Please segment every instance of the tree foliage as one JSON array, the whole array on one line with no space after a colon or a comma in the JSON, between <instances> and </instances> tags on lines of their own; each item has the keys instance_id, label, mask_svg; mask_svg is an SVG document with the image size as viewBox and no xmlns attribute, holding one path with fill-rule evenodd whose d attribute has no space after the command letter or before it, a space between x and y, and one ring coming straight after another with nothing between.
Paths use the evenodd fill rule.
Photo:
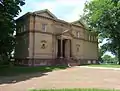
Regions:
<instances>
[{"instance_id":1,"label":"tree foliage","mask_svg":"<svg viewBox=\"0 0 120 91\"><path fill-rule=\"evenodd\" d=\"M117 57L112 57L109 55L105 55L101 58L103 59L103 63L113 64L117 64L118 60Z\"/></svg>"},{"instance_id":2,"label":"tree foliage","mask_svg":"<svg viewBox=\"0 0 120 91\"><path fill-rule=\"evenodd\" d=\"M119 0L93 0L91 1L86 3L85 5L83 18L84 20L89 26L91 28L94 30L95 30L95 32L99 33L99 37L100 36L103 38L107 38L108 40L109 41L105 44L104 44L102 48L103 48L107 51L111 51L114 54L118 56L119 62L120 64L120 4Z\"/></svg>"},{"instance_id":3,"label":"tree foliage","mask_svg":"<svg viewBox=\"0 0 120 91\"><path fill-rule=\"evenodd\" d=\"M4 61L9 59L12 51L13 51L13 50L15 43L15 38L13 34L15 30L16 32L16 27L15 20L14 18L18 16L19 12L21 12L21 10L20 6L24 5L25 4L24 0L1 0L0 3L0 61Z\"/></svg>"},{"instance_id":4,"label":"tree foliage","mask_svg":"<svg viewBox=\"0 0 120 91\"><path fill-rule=\"evenodd\" d=\"M99 48L98 53L99 51L98 55L99 53L98 58L98 60L101 62L103 62L102 56L104 55L105 51L103 48Z\"/></svg>"}]
</instances>

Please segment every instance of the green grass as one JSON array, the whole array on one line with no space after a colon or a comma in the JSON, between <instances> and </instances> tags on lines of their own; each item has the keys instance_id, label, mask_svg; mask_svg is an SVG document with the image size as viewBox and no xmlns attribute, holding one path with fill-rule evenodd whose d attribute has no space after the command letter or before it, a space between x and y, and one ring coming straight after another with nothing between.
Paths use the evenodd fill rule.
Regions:
<instances>
[{"instance_id":1,"label":"green grass","mask_svg":"<svg viewBox=\"0 0 120 91\"><path fill-rule=\"evenodd\" d=\"M94 67L102 67L115 68L120 68L120 65L116 65L108 64L101 64L97 65L89 65L87 66Z\"/></svg>"},{"instance_id":2,"label":"green grass","mask_svg":"<svg viewBox=\"0 0 120 91\"><path fill-rule=\"evenodd\" d=\"M13 66L15 67L3 66L5 67L0 67L0 76L14 76L22 74L34 73L39 72L49 72L55 70L64 69L68 67L66 66L46 66L32 67L27 67Z\"/></svg>"},{"instance_id":3,"label":"green grass","mask_svg":"<svg viewBox=\"0 0 120 91\"><path fill-rule=\"evenodd\" d=\"M50 90L29 90L32 91L120 91L120 90L111 90L107 89L109 90L99 89L52 89Z\"/></svg>"}]
</instances>

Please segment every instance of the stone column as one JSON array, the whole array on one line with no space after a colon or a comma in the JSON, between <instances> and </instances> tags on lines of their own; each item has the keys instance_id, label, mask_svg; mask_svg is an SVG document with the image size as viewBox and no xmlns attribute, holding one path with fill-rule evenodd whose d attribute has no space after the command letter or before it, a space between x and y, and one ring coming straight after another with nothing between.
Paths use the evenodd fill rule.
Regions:
<instances>
[{"instance_id":1,"label":"stone column","mask_svg":"<svg viewBox=\"0 0 120 91\"><path fill-rule=\"evenodd\" d=\"M61 57L59 58L63 58L63 39L61 37Z\"/></svg>"},{"instance_id":2,"label":"stone column","mask_svg":"<svg viewBox=\"0 0 120 91\"><path fill-rule=\"evenodd\" d=\"M72 45L71 40L69 40L70 44L70 57L72 57Z\"/></svg>"},{"instance_id":3,"label":"stone column","mask_svg":"<svg viewBox=\"0 0 120 91\"><path fill-rule=\"evenodd\" d=\"M69 39L67 39L65 45L65 57L68 58L70 57L70 43Z\"/></svg>"},{"instance_id":4,"label":"stone column","mask_svg":"<svg viewBox=\"0 0 120 91\"><path fill-rule=\"evenodd\" d=\"M71 55L71 47L70 38L68 41L68 56L70 59Z\"/></svg>"}]
</instances>

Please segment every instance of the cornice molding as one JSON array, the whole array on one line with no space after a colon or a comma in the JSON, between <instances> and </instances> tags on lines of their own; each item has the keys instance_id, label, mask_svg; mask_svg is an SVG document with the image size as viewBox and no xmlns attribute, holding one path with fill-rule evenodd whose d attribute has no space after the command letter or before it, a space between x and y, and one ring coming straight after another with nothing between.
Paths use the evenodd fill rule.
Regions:
<instances>
[{"instance_id":1,"label":"cornice molding","mask_svg":"<svg viewBox=\"0 0 120 91\"><path fill-rule=\"evenodd\" d=\"M59 34L55 34L50 32L43 32L39 30L35 30L37 31L27 31L17 34L16 37L22 36L28 33L41 33L50 35L54 36L58 36L62 34L57 35ZM72 36L73 39L76 39L86 41L93 43L97 43L98 45L98 41L93 41L82 38L77 38L79 37Z\"/></svg>"}]
</instances>

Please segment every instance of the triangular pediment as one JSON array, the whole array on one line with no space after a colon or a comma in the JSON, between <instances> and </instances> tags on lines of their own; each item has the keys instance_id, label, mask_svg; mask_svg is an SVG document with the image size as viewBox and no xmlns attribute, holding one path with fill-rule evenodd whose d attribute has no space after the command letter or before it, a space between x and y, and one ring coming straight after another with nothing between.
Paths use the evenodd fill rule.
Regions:
<instances>
[{"instance_id":1,"label":"triangular pediment","mask_svg":"<svg viewBox=\"0 0 120 91\"><path fill-rule=\"evenodd\" d=\"M61 34L64 36L74 37L73 36L73 35L70 30L66 30Z\"/></svg>"},{"instance_id":2,"label":"triangular pediment","mask_svg":"<svg viewBox=\"0 0 120 91\"><path fill-rule=\"evenodd\" d=\"M72 34L70 30L66 30L64 31L59 35L56 37L61 38L68 39L72 39L74 35Z\"/></svg>"},{"instance_id":3,"label":"triangular pediment","mask_svg":"<svg viewBox=\"0 0 120 91\"><path fill-rule=\"evenodd\" d=\"M72 22L72 24L73 24L84 27L84 24L79 20L77 21Z\"/></svg>"},{"instance_id":4,"label":"triangular pediment","mask_svg":"<svg viewBox=\"0 0 120 91\"><path fill-rule=\"evenodd\" d=\"M34 13L41 16L45 16L45 17L57 19L58 18L47 9L46 9L44 10L35 11Z\"/></svg>"},{"instance_id":5,"label":"triangular pediment","mask_svg":"<svg viewBox=\"0 0 120 91\"><path fill-rule=\"evenodd\" d=\"M71 36L71 33L67 32L67 33L62 34L65 36Z\"/></svg>"}]
</instances>

